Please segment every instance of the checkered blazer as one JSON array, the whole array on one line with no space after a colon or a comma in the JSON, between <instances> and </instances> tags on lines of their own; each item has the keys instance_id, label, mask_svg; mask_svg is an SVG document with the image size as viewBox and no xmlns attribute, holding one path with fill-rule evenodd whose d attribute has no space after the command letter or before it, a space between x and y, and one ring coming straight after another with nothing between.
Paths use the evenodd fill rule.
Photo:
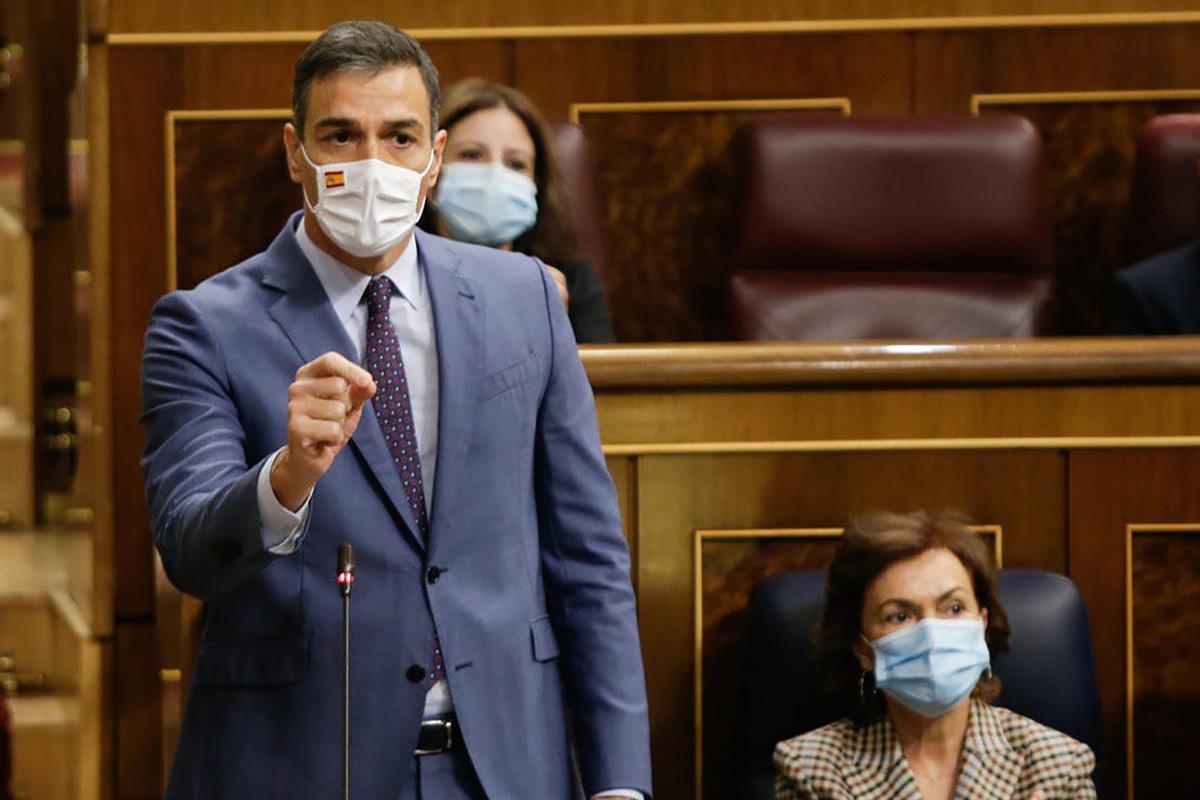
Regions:
<instances>
[{"instance_id":1,"label":"checkered blazer","mask_svg":"<svg viewBox=\"0 0 1200 800\"><path fill-rule=\"evenodd\" d=\"M1069 737L1008 710L972 700L955 800L1023 800L1039 789L1046 800L1096 798L1091 775L1095 762L1091 749ZM857 730L849 720L839 721L778 744L775 753L777 800L922 800L918 785L905 760L892 723L886 715L879 721Z\"/></svg>"}]
</instances>

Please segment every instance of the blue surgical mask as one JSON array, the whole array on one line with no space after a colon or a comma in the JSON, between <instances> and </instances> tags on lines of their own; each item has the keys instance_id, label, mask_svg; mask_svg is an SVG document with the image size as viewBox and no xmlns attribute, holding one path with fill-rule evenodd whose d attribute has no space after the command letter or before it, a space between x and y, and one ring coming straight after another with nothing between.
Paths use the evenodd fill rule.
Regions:
<instances>
[{"instance_id":1,"label":"blue surgical mask","mask_svg":"<svg viewBox=\"0 0 1200 800\"><path fill-rule=\"evenodd\" d=\"M983 673L990 668L990 655L985 637L984 625L981 619L960 620L926 619L868 643L873 649L875 657L874 671L876 687L906 707L926 717L935 718L944 715L969 696Z\"/></svg>"},{"instance_id":2,"label":"blue surgical mask","mask_svg":"<svg viewBox=\"0 0 1200 800\"><path fill-rule=\"evenodd\" d=\"M485 163L454 162L445 164L442 168L437 187L436 204L441 220L453 237L461 241L490 246L495 246L511 242L534 226L537 218L537 187L532 179L497 162Z\"/></svg>"}]
</instances>

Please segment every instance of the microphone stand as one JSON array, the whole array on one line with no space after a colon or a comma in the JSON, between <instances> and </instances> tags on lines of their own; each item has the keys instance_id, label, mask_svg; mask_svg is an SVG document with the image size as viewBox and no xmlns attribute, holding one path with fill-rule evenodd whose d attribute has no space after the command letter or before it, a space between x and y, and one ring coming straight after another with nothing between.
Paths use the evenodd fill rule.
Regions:
<instances>
[{"instance_id":1,"label":"microphone stand","mask_svg":"<svg viewBox=\"0 0 1200 800\"><path fill-rule=\"evenodd\" d=\"M355 564L353 549L350 544L344 543L338 547L338 568L336 578L342 598L343 693L343 740L342 744L343 758L343 800L350 800L350 771L349 767L350 753L350 595L354 580Z\"/></svg>"}]
</instances>

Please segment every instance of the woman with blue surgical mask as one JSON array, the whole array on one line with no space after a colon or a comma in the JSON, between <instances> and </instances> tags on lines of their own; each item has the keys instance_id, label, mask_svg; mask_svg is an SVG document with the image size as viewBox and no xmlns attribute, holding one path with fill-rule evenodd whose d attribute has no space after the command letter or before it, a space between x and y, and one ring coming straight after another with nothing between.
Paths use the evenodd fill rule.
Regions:
<instances>
[{"instance_id":1,"label":"woman with blue surgical mask","mask_svg":"<svg viewBox=\"0 0 1200 800\"><path fill-rule=\"evenodd\" d=\"M511 88L472 78L450 87L443 98L441 117L447 140L437 187L421 221L421 227L456 240L534 255L544 262L559 291L579 343L602 343L614 341L611 319L599 276L593 264L581 258L566 209L566 200L547 124L528 98Z\"/></svg>"},{"instance_id":2,"label":"woman with blue surgical mask","mask_svg":"<svg viewBox=\"0 0 1200 800\"><path fill-rule=\"evenodd\" d=\"M780 743L776 749L776 797L782 800L832 798L930 800L1001 797L1025 800L1095 798L1093 754L1087 746L1011 711L991 705L1001 689L991 670L992 653L1007 650L1011 629L997 593L998 576L985 544L956 517L918 512L910 514L875 514L858 519L848 528L830 566L826 586L826 600L817 634L817 649L830 695L846 705L847 718Z\"/></svg>"}]
</instances>

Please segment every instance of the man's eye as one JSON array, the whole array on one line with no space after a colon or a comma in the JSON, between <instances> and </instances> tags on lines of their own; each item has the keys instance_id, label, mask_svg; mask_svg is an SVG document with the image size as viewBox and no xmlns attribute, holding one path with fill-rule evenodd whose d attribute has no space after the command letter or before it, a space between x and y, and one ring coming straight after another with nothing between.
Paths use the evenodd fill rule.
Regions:
<instances>
[{"instance_id":1,"label":"man's eye","mask_svg":"<svg viewBox=\"0 0 1200 800\"><path fill-rule=\"evenodd\" d=\"M329 140L339 144L347 144L350 140L350 135L348 131L338 131L328 136Z\"/></svg>"}]
</instances>

